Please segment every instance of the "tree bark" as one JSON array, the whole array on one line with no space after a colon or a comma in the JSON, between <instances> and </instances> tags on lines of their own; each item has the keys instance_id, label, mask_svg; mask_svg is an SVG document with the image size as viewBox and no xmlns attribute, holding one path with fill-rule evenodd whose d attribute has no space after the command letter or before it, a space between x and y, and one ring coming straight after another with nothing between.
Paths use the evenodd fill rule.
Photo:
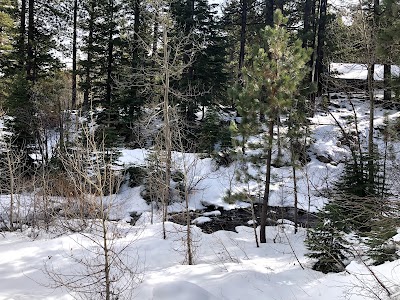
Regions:
<instances>
[{"instance_id":1,"label":"tree bark","mask_svg":"<svg viewBox=\"0 0 400 300\"><path fill-rule=\"evenodd\" d=\"M374 0L374 6L373 23L370 35L370 41L367 45L367 51L369 56L368 73L367 77L368 85L368 92L370 103L369 129L368 144L368 179L370 185L369 187L373 190L374 180L374 146L373 142L374 126L374 111L375 107L374 86L374 80L375 66L376 58L375 60L376 41L376 37L375 32L378 28L379 16L379 0Z\"/></svg>"},{"instance_id":2,"label":"tree bark","mask_svg":"<svg viewBox=\"0 0 400 300\"><path fill-rule=\"evenodd\" d=\"M243 78L242 73L242 69L244 64L245 52L246 37L247 17L247 7L248 3L247 0L242 0L242 4L241 9L242 9L241 14L241 21L240 42L240 50L239 54L238 73L238 79L240 84L242 84Z\"/></svg>"},{"instance_id":3,"label":"tree bark","mask_svg":"<svg viewBox=\"0 0 400 300\"><path fill-rule=\"evenodd\" d=\"M34 0L29 0L28 3L28 38L27 59L26 71L27 75L27 80L33 82L35 81L35 73L34 45L35 41L34 40L35 35L34 32Z\"/></svg>"},{"instance_id":4,"label":"tree bark","mask_svg":"<svg viewBox=\"0 0 400 300\"><path fill-rule=\"evenodd\" d=\"M312 4L313 0L306 0L304 5L303 18L303 23L304 25L303 30L304 30L302 38L303 46L303 47L307 47L310 46L310 37L309 33L311 29L311 25L312 19L311 21L312 9Z\"/></svg>"},{"instance_id":5,"label":"tree bark","mask_svg":"<svg viewBox=\"0 0 400 300\"><path fill-rule=\"evenodd\" d=\"M389 64L385 64L384 67L384 100L389 101L391 101L391 65Z\"/></svg>"},{"instance_id":6,"label":"tree bark","mask_svg":"<svg viewBox=\"0 0 400 300\"><path fill-rule=\"evenodd\" d=\"M84 101L83 106L87 108L89 105L89 99L91 91L91 87L92 59L93 37L94 29L95 11L95 0L91 0L90 2L89 11L89 24L88 43L87 64L85 72L86 73L85 84L86 87L84 93Z\"/></svg>"},{"instance_id":7,"label":"tree bark","mask_svg":"<svg viewBox=\"0 0 400 300\"><path fill-rule=\"evenodd\" d=\"M274 118L271 118L269 122L269 128L268 147L266 163L266 172L265 187L263 201L262 209L260 219L260 243L266 243L266 230L267 216L269 201L270 188L271 174L271 166L273 139Z\"/></svg>"},{"instance_id":8,"label":"tree bark","mask_svg":"<svg viewBox=\"0 0 400 300\"><path fill-rule=\"evenodd\" d=\"M26 0L22 0L21 3L20 19L19 38L19 64L22 68L23 64L24 66L26 54L25 51L26 51L25 46L25 41L26 27L25 29L26 23Z\"/></svg>"},{"instance_id":9,"label":"tree bark","mask_svg":"<svg viewBox=\"0 0 400 300\"><path fill-rule=\"evenodd\" d=\"M293 178L294 206L294 225L295 229L294 233L297 233L298 231L298 202L297 183L296 169L295 160L295 152L293 144L293 142L291 142L291 159Z\"/></svg>"},{"instance_id":10,"label":"tree bark","mask_svg":"<svg viewBox=\"0 0 400 300\"><path fill-rule=\"evenodd\" d=\"M114 1L112 0L109 3L109 26L108 30L109 30L108 44L107 49L108 47L107 66L107 70L106 91L106 98L105 100L107 105L109 109L109 115L110 113L112 98L112 82L113 60L113 50L114 46L113 33L114 26L112 26L113 18L114 5Z\"/></svg>"},{"instance_id":11,"label":"tree bark","mask_svg":"<svg viewBox=\"0 0 400 300\"><path fill-rule=\"evenodd\" d=\"M321 78L324 71L323 61L324 57L324 47L326 28L327 3L327 0L320 0L319 19L318 24L317 50L316 65L316 69L314 82L317 82L318 86L318 94L321 95L322 93L322 78Z\"/></svg>"},{"instance_id":12,"label":"tree bark","mask_svg":"<svg viewBox=\"0 0 400 300\"><path fill-rule=\"evenodd\" d=\"M281 10L282 14L285 15L284 12L284 0L277 0L276 8Z\"/></svg>"},{"instance_id":13,"label":"tree bark","mask_svg":"<svg viewBox=\"0 0 400 300\"><path fill-rule=\"evenodd\" d=\"M265 0L265 24L272 27L274 24L274 1L272 0Z\"/></svg>"},{"instance_id":14,"label":"tree bark","mask_svg":"<svg viewBox=\"0 0 400 300\"><path fill-rule=\"evenodd\" d=\"M74 0L73 17L73 36L72 63L72 86L71 105L72 109L76 108L77 86L77 19L78 1Z\"/></svg>"},{"instance_id":15,"label":"tree bark","mask_svg":"<svg viewBox=\"0 0 400 300\"><path fill-rule=\"evenodd\" d=\"M374 91L374 63L368 65L368 91L370 103L369 129L368 144L368 166L369 182L371 189L374 182L374 163L373 159L374 153L373 141L374 127L374 110L375 106Z\"/></svg>"},{"instance_id":16,"label":"tree bark","mask_svg":"<svg viewBox=\"0 0 400 300\"><path fill-rule=\"evenodd\" d=\"M191 59L190 56L193 49L193 43L188 43L185 48L186 52L185 57L185 63L189 65L186 71L187 80L189 89L190 91L194 78L194 69L193 65L189 63ZM195 5L194 0L187 0L187 3L189 15L187 16L187 20L185 25L185 29L186 37L190 35L195 26L194 21ZM192 97L191 101L188 102L187 106L186 119L190 122L195 121L195 109L197 106L196 97Z\"/></svg>"},{"instance_id":17,"label":"tree bark","mask_svg":"<svg viewBox=\"0 0 400 300\"><path fill-rule=\"evenodd\" d=\"M170 80L169 57L167 26L165 19L162 25L163 25L163 45L164 82L164 104L163 110L164 124L164 129L165 151L165 184L163 194L163 225L167 218L167 206L169 201L170 195L171 166L172 164L172 149L171 132L169 116L169 96ZM163 230L164 240L166 237L165 226L163 226Z\"/></svg>"}]
</instances>

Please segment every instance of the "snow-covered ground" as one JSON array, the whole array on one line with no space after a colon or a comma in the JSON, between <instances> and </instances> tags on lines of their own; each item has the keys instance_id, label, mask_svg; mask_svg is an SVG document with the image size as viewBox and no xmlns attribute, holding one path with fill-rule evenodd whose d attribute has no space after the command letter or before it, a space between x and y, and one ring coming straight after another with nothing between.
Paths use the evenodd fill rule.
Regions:
<instances>
[{"instance_id":1,"label":"snow-covered ground","mask_svg":"<svg viewBox=\"0 0 400 300\"><path fill-rule=\"evenodd\" d=\"M295 235L291 226L286 224L284 228L267 227L268 238L267 243L257 248L254 241L254 233L250 227L237 227L238 233L221 231L208 235L195 228L196 250L195 265L185 265L181 242L184 238L183 227L167 222L168 240L162 240L162 226L158 223L153 225L147 224L139 231L127 228L128 234L120 239L119 243L131 242L124 252L134 257L138 278L142 281L133 287L132 299L151 300L207 300L226 299L231 300L248 299L317 300L350 299L355 300L368 299L373 291L384 297L384 293L378 283L361 263L351 263L347 268L347 272L325 275L310 269L310 261L304 256L305 250L303 243L306 231L302 230ZM74 294L69 294L67 290L51 288L52 282L46 274L45 267L52 268L67 276L73 272L85 268L71 258L81 256L83 251L78 242L82 243L83 237L78 234L63 235L58 237L40 236L34 240L21 233L5 233L0 239L0 299L57 299L61 300L74 299ZM373 272L390 288L393 293L400 292L400 263L396 261L372 268ZM87 260L93 253L85 253Z\"/></svg>"},{"instance_id":2,"label":"snow-covered ground","mask_svg":"<svg viewBox=\"0 0 400 300\"><path fill-rule=\"evenodd\" d=\"M374 275L389 288L392 295L400 294L400 260L372 268L373 274L357 259L347 267L346 272L327 275L311 270L312 262L305 255L304 240L306 233L302 228L296 235L291 224L267 228L267 243L257 248L254 239L254 230L250 227L237 227L237 232L218 231L212 234L204 234L194 224L208 221L210 217L220 214L219 210L210 212L193 221L193 239L195 247L195 265L185 265L185 227L166 222L167 240L162 239L162 226L158 214L154 218L154 224L150 224L150 207L140 195L141 187L130 188L124 185L119 194L108 196L105 200L113 204L111 218L120 220L117 224L120 234L114 239L116 247L126 247L123 256L136 272L138 282L131 286L131 299L153 300L260 299L302 300L368 299L375 294L385 300L386 292L380 286ZM52 270L66 276L75 276L86 269L81 262L96 259L96 242L99 238L91 231L85 234L36 231L28 228L22 232L0 232L0 299L57 299L61 300L72 299L77 295L65 288L55 288L45 269ZM314 142L308 151L311 160L306 166L298 170L298 185L299 207L317 211L327 201L322 192L331 186L343 170L343 163L350 153L340 140L341 133L331 114L320 111L311 120L312 138ZM230 209L249 205L242 200L232 204L225 203L223 198L230 187L236 192L249 189L253 191L260 187L254 181L248 186L235 181L235 173L240 166L236 164L218 168L210 158L200 158L196 155L174 152L173 156L174 168L182 170L185 165L190 182L198 182L190 195L190 209L201 209L207 204ZM273 168L270 205L293 206L293 183L291 167ZM349 133L355 130L352 108L347 98L343 96L332 99L331 113ZM362 141L368 141L368 101L353 99ZM127 166L144 164L149 151L141 149L121 149L120 164ZM392 120L400 116L397 111L385 111L376 107L375 127L383 126L385 113ZM10 199L10 195L0 195L0 216L4 214ZM134 227L127 224L131 212L143 213ZM382 133L375 130L375 142L383 149ZM169 208L170 212L183 210L183 203L174 203ZM29 206L32 196L28 194L20 196L21 201ZM322 156L331 163L320 161ZM400 242L400 233L395 238Z\"/></svg>"},{"instance_id":3,"label":"snow-covered ground","mask_svg":"<svg viewBox=\"0 0 400 300\"><path fill-rule=\"evenodd\" d=\"M337 74L333 75L337 78L348 79L356 79L365 80L367 79L368 71L367 65L363 64L339 63L330 63L330 71ZM384 66L380 64L376 64L374 71L374 80L379 81L383 81L384 77ZM392 64L391 69L392 76L398 77L400 74L400 67Z\"/></svg>"}]
</instances>

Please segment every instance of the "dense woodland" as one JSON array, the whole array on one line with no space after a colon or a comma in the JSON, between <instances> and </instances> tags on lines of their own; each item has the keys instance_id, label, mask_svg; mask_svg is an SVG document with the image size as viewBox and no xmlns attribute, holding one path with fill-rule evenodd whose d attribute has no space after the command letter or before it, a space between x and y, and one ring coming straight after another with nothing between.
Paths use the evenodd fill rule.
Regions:
<instances>
[{"instance_id":1,"label":"dense woodland","mask_svg":"<svg viewBox=\"0 0 400 300\"><path fill-rule=\"evenodd\" d=\"M224 200L231 203L240 198L247 199L259 209L260 231L255 231L257 242L266 243L265 229L268 221L271 169L290 165L293 178L294 202L294 225L297 233L297 194L296 172L309 162L307 150L312 143L309 119L329 106L332 92L362 94L369 103L369 119L368 140L361 141L356 112L350 119L354 130L349 131L336 120L342 134L342 143L350 153L341 176L332 189L320 192L329 200L317 214L318 222L308 229L306 242L310 257L315 259L314 269L323 272L341 272L351 259L365 254L373 265L398 258L398 246L390 242L398 227L398 192L388 185L391 165L389 144L397 139L399 120L387 121L383 127L383 144L374 142L374 111L378 104L388 109L399 108L400 81L390 70L400 63L400 2L396 0L359 0L348 5L326 0L230 0L214 5L204 0L18 0L1 0L0 5L0 102L4 131L1 141L0 193L11 195L7 216L1 218L3 231L21 230L23 225L48 227L53 216L66 218L97 219L104 230L110 218L102 197L117 193L123 180L128 179L130 185L145 185L142 195L157 210L162 211L163 222L168 220L167 206L177 197L188 205L191 191L196 185L186 177L190 166L185 164L177 171L173 165L173 153L200 153L202 157L211 157L220 168L235 163L241 164L236 173L238 182L260 182L262 187L258 194L228 192ZM141 149L151 150L146 167L132 167L121 171L116 164L120 149ZM20 217L19 205L12 195L39 191L43 197L34 217L27 221ZM365 65L368 71L367 79L339 80L330 70L331 63L351 63ZM50 201L52 196L72 197L79 207L62 209ZM187 262L193 264L190 216L187 212ZM108 262L107 229L101 246L105 259L104 277L109 279L111 266ZM348 238L349 233L369 250L361 255ZM376 81L373 75L377 64L384 65L383 80ZM82 195L100 196L95 205ZM377 103L376 93L383 91L383 100ZM108 284L104 299L112 299Z\"/></svg>"}]
</instances>

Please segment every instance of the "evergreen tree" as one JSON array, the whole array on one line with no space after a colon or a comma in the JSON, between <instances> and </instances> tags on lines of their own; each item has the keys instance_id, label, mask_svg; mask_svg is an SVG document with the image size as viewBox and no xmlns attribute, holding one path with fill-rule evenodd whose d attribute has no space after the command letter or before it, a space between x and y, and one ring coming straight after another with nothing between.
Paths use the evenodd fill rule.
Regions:
<instances>
[{"instance_id":1,"label":"evergreen tree","mask_svg":"<svg viewBox=\"0 0 400 300\"><path fill-rule=\"evenodd\" d=\"M332 202L328 202L317 214L319 221L316 226L308 231L307 239L305 241L305 245L310 252L306 255L318 261L313 265L313 269L324 273L335 272L340 272L344 270L349 257L352 253L349 249L349 243L344 239L345 232L340 229L343 225L336 203Z\"/></svg>"},{"instance_id":2,"label":"evergreen tree","mask_svg":"<svg viewBox=\"0 0 400 300\"><path fill-rule=\"evenodd\" d=\"M129 48L127 36L122 34L126 31L127 25L126 4L117 0L107 1L94 1L88 0L83 3L83 17L81 23L81 27L85 32L83 43L82 51L86 53L86 59L80 61L84 79L80 85L84 93L84 107L87 108L91 105L103 107L96 117L98 135L103 137L99 141L104 139L107 146L114 146L123 140L125 131L119 130L120 118L120 97L124 92L117 88L116 80L118 76L117 70L122 70L128 63Z\"/></svg>"},{"instance_id":3,"label":"evergreen tree","mask_svg":"<svg viewBox=\"0 0 400 300\"><path fill-rule=\"evenodd\" d=\"M136 0L126 4L124 8L126 15L121 26L119 44L120 42L120 50L117 61L118 71L115 75L116 79L115 92L115 105L120 110L117 128L125 138L125 142L131 142L136 138L133 134L133 128L137 126L137 122L142 115L144 106L147 100L151 99L152 92L147 85L148 81L152 80L151 75L153 66L149 56L149 50L153 41L151 24L153 23L155 16L155 12L151 13L145 1ZM142 75L145 69L149 74L146 79Z\"/></svg>"},{"instance_id":4,"label":"evergreen tree","mask_svg":"<svg viewBox=\"0 0 400 300\"><path fill-rule=\"evenodd\" d=\"M221 29L217 17L217 12L214 5L210 5L207 1L201 0L191 0L185 1L177 0L172 2L171 7L171 11L177 25L177 30L183 32L187 35L191 35L193 39L192 43L186 45L183 61L186 65L190 60L194 60L186 69L181 79L177 82L171 83L180 91L182 95L188 95L176 100L180 102L181 111L188 121L193 121L199 106L206 106L214 104L224 98L226 89L227 74L225 70L225 45ZM190 58L193 54L195 58Z\"/></svg>"},{"instance_id":5,"label":"evergreen tree","mask_svg":"<svg viewBox=\"0 0 400 300\"><path fill-rule=\"evenodd\" d=\"M13 119L9 127L14 135L12 140L13 146L18 147L18 151L25 153L24 161L33 162L31 153L36 153L42 133L38 118L40 114L38 102L41 96L35 87L38 81L53 75L63 66L55 55L55 51L61 51L59 40L59 36L63 21L62 6L57 2L50 1L46 3L31 0L21 2L21 6L10 6L11 15L15 20L14 24L19 24L19 28L14 27L15 31L8 37L12 39L13 49L8 54L8 67L2 70L4 74L2 80L8 83L4 106Z\"/></svg>"},{"instance_id":6,"label":"evergreen tree","mask_svg":"<svg viewBox=\"0 0 400 300\"><path fill-rule=\"evenodd\" d=\"M305 67L308 57L308 51L302 48L300 39L292 43L291 36L284 27L286 21L283 17L281 12L278 9L275 14L275 23L274 27L267 26L260 34L263 38L263 44L265 48L255 47L251 56L248 57L247 66L243 69L244 79L244 87L240 92L236 103L237 109L242 117L241 122L238 127L239 132L244 135L244 140L247 140L249 132L257 133L262 132L265 124L268 129L268 133L262 135L258 146L261 151L258 151L260 157L266 157L266 164L265 186L261 216L260 242L266 243L265 229L268 203L269 199L269 188L271 177L272 152L274 127L279 114L284 112L290 107L295 96L299 94L299 86L305 75L306 67ZM256 115L259 114L268 116L264 122L257 121Z\"/></svg>"},{"instance_id":7,"label":"evergreen tree","mask_svg":"<svg viewBox=\"0 0 400 300\"><path fill-rule=\"evenodd\" d=\"M0 106L3 104L7 96L7 87L9 84L9 80L7 77L3 76L8 73L9 68L12 67L11 65L15 64L11 58L11 54L13 50L13 45L16 33L15 30L16 25L15 22L14 15L16 8L12 5L11 1L2 1L0 4L0 71L4 75L0 77Z\"/></svg>"},{"instance_id":8,"label":"evergreen tree","mask_svg":"<svg viewBox=\"0 0 400 300\"><path fill-rule=\"evenodd\" d=\"M225 36L226 50L228 58L228 69L231 76L230 79L232 84L236 83L238 79L242 81L242 69L244 65L246 52L250 45L259 40L258 33L265 25L262 13L264 11L261 6L262 4L257 1L251 0L240 1L236 0L231 0L226 3L222 10L223 15L221 20L222 26L225 32Z\"/></svg>"},{"instance_id":9,"label":"evergreen tree","mask_svg":"<svg viewBox=\"0 0 400 300\"><path fill-rule=\"evenodd\" d=\"M319 259L313 267L317 270L325 272L337 272L343 270L345 261L352 256L351 243L343 238L345 233L350 233L355 237L359 237L359 242L365 242L369 248L366 254L372 258L375 264L383 263L383 261L397 259L396 249L388 240L395 235L398 224L397 217L394 212L396 206L388 197L385 186L381 186L386 182L381 178L379 162L375 164L373 186L370 181L369 169L362 162L365 155L361 154L356 161L346 161L344 172L340 179L336 182L331 199L318 214L320 218L318 225L314 228L309 230L309 234L306 241L307 248L310 250L309 257Z\"/></svg>"}]
</instances>

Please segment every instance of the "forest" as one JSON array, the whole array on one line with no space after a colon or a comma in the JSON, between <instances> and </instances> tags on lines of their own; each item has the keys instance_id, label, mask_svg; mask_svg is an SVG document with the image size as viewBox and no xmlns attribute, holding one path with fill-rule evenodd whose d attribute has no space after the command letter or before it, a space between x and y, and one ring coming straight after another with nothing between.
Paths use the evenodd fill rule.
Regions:
<instances>
[{"instance_id":1,"label":"forest","mask_svg":"<svg viewBox=\"0 0 400 300\"><path fill-rule=\"evenodd\" d=\"M0 0L0 254L0 299L152 299L156 300L217 299L400 299L400 155L400 0L227 0L223 1L188 0Z\"/></svg>"}]
</instances>

